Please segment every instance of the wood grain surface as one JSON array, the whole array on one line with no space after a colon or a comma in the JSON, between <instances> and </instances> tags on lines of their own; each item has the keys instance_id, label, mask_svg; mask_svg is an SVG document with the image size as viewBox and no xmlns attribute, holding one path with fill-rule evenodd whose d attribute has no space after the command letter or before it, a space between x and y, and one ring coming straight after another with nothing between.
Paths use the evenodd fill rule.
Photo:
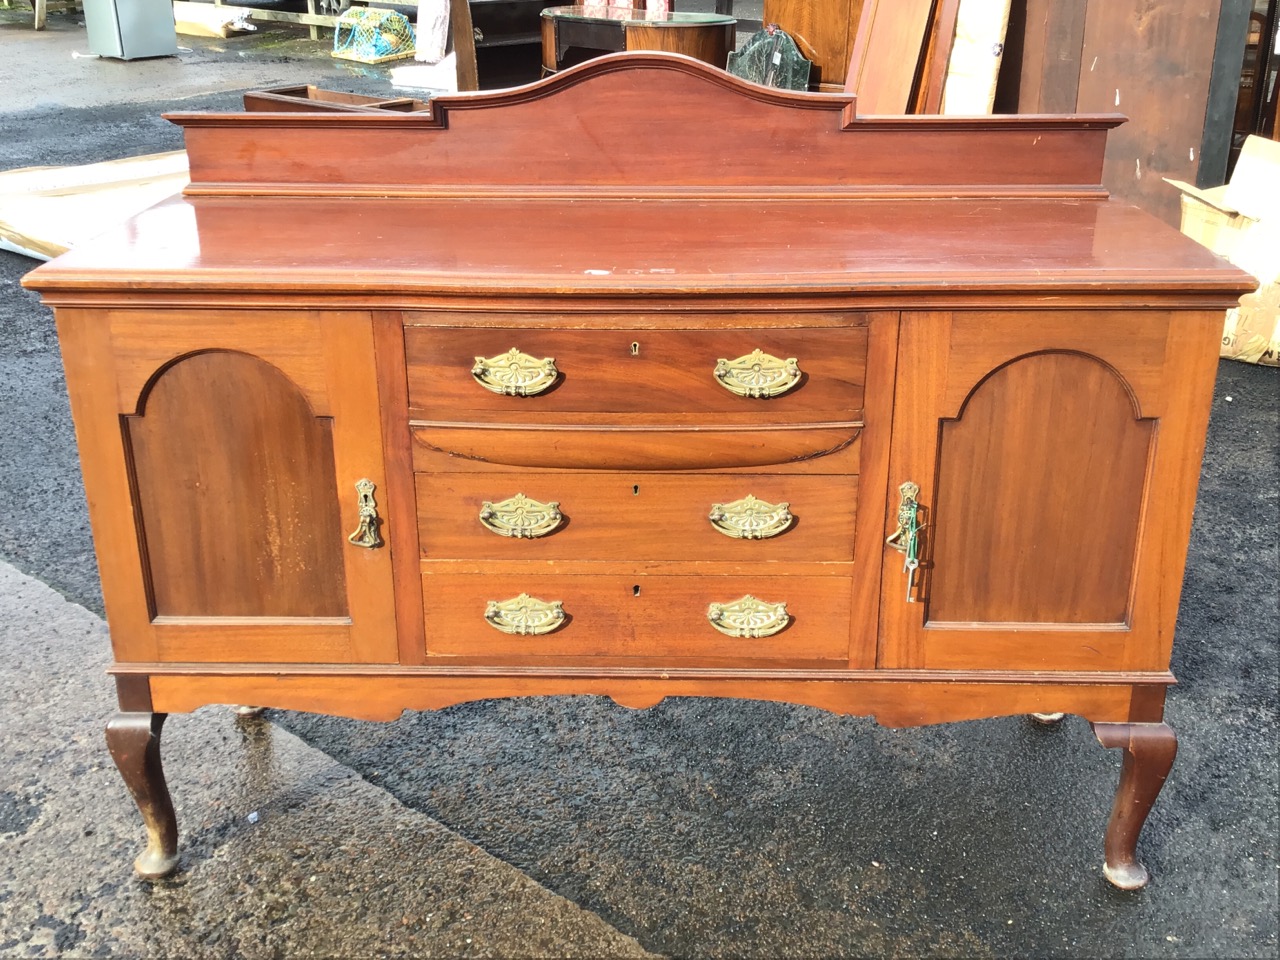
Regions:
<instances>
[{"instance_id":1,"label":"wood grain surface","mask_svg":"<svg viewBox=\"0 0 1280 960\"><path fill-rule=\"evenodd\" d=\"M779 577L766 574L729 576L573 575L540 574L454 575L435 573L423 577L428 656L502 657L507 655L532 658L613 656L663 662L692 658L739 658L744 660L847 661L851 586L848 577ZM766 603L785 603L792 622L777 635L761 638L732 638L717 631L706 619L710 603L729 604L749 594ZM561 601L568 619L556 632L541 636L512 636L499 631L484 619L487 602L512 599L523 593L547 602Z\"/></svg>"},{"instance_id":2,"label":"wood grain surface","mask_svg":"<svg viewBox=\"0 0 1280 960\"><path fill-rule=\"evenodd\" d=\"M1128 624L1136 545L1154 431L1153 420L1138 420L1126 385L1100 362L1075 353L1041 353L1022 358L996 370L973 391L959 418L942 423L936 483L938 496L932 524L932 570L928 604L929 623L962 622L1103 623Z\"/></svg>"},{"instance_id":3,"label":"wood grain surface","mask_svg":"<svg viewBox=\"0 0 1280 960\"><path fill-rule=\"evenodd\" d=\"M857 112L895 115L890 119L857 120L853 95L787 91L751 84L691 58L659 53L625 53L594 59L535 84L503 91L432 98L430 112L371 115L332 113L169 114L184 130L192 167L188 195L300 194L480 196L489 193L563 194L567 190L649 196L737 193L771 197L784 188L808 189L825 196L851 195L870 186L893 190L937 184L1032 185L1048 188L1096 186L1106 130L1122 120L1120 116L1011 118L985 117L947 122L899 117L909 102L916 66L892 38L917 30L916 50L922 43L933 0L912 0L909 17L895 7L876 21L893 27L879 64L866 72L896 75L907 63L903 107L870 95ZM662 135L646 135L645 124L656 124ZM756 162L760 153L773 154L769 163ZM378 150L366 149L370 138L378 140Z\"/></svg>"},{"instance_id":4,"label":"wood grain surface","mask_svg":"<svg viewBox=\"0 0 1280 960\"><path fill-rule=\"evenodd\" d=\"M471 425L414 423L413 433L415 470L427 470L443 456L462 463L455 470L499 466L527 471L577 469L599 471L633 470L642 471L743 469L824 473L832 469L825 458L844 455L846 463L856 463L860 424L724 428L714 426L662 427L631 429L603 425L593 428L554 427L544 428L533 425Z\"/></svg>"},{"instance_id":5,"label":"wood grain surface","mask_svg":"<svg viewBox=\"0 0 1280 960\"><path fill-rule=\"evenodd\" d=\"M598 473L544 473L517 479L500 475L458 473L417 475L418 521L424 559L462 558L501 561L575 560L619 561L687 560L766 564L788 561L852 561L857 477L753 474L644 474ZM506 538L487 529L478 519L483 502L499 502L518 493L545 502L557 501L564 520L552 534L532 539ZM761 540L734 539L716 530L708 516L713 504L737 501L748 494L774 504L788 502L793 521L783 533Z\"/></svg>"},{"instance_id":6,"label":"wood grain surface","mask_svg":"<svg viewBox=\"0 0 1280 960\"><path fill-rule=\"evenodd\" d=\"M1121 323L1109 323L1106 315L1057 314L1029 327L1020 314L936 313L903 318L894 426L906 440L894 445L890 473L892 485L911 479L919 484L925 531L925 549L915 603L908 603L900 555L889 553L883 570L879 662L882 667L962 669L999 661L1012 669L1159 669L1168 663L1182 567L1167 560L1186 555L1185 505L1194 495L1203 440L1201 413L1212 390L1215 314L1128 312ZM1024 379L1018 402L997 415L980 451L951 446L953 430L963 431L967 400L982 408L1012 382L1035 371L1048 376ZM1009 603L1008 577L1025 586L1024 603ZM1057 550L1077 561L1070 577L1055 568ZM1108 438L1103 446L1080 448L1083 432ZM990 463L965 463L971 453L993 458ZM1074 603L1101 619L1083 622ZM934 599L946 615L971 619L939 621ZM978 516L940 516L944 509ZM1038 430L1053 442L1031 440ZM1063 416L1081 420L1057 427ZM1171 352L1186 360L1169 363Z\"/></svg>"},{"instance_id":7,"label":"wood grain surface","mask_svg":"<svg viewBox=\"0 0 1280 960\"><path fill-rule=\"evenodd\" d=\"M1132 684L1055 683L1045 678L1015 682L896 680L889 676L848 678L790 679L783 676L761 677L759 668L747 676L728 676L705 670L695 678L674 668L668 673L656 670L643 677L575 676L513 671L486 675L472 668L451 674L350 676L249 673L223 675L161 674L150 678L156 710L175 712L190 711L214 698L214 702L262 704L285 709L302 709L373 720L394 720L406 709L427 710L494 697L568 695L608 696L623 705L644 709L673 696L722 696L806 704L836 713L872 716L882 725L902 727L1040 712L1067 712L1098 721L1128 721L1137 698Z\"/></svg>"},{"instance_id":8,"label":"wood grain surface","mask_svg":"<svg viewBox=\"0 0 1280 960\"><path fill-rule=\"evenodd\" d=\"M330 420L315 417L301 394L282 373L260 359L234 352L214 351L190 356L167 368L151 385L137 415L124 420L137 488L140 532L144 540L153 607L158 616L346 617L347 611Z\"/></svg>"},{"instance_id":9,"label":"wood grain surface","mask_svg":"<svg viewBox=\"0 0 1280 960\"><path fill-rule=\"evenodd\" d=\"M625 42L627 51L661 51L688 56L723 69L727 65L728 53L733 48L735 28L733 23L717 24L677 23L651 24L636 21L625 24Z\"/></svg>"},{"instance_id":10,"label":"wood grain surface","mask_svg":"<svg viewBox=\"0 0 1280 960\"><path fill-rule=\"evenodd\" d=\"M118 290L121 296L191 294L204 306L228 303L215 296L233 284L237 306L259 295L277 310L311 299L317 306L356 301L393 309L410 302L438 307L442 294L464 314L510 310L512 325L533 314L583 312L570 328L604 328L621 314L665 312L674 327L714 323L715 314L742 315L745 297L754 297L753 312L782 313L780 322L792 327L801 301L812 309L855 314L887 299L898 308L966 299L1055 308L1063 296L1124 297L1137 305L1182 294L1225 307L1247 290L1245 273L1227 266L1201 245L1123 203L1031 199L774 200L765 209L749 201L670 200L639 203L597 199L582 203L542 200L277 199L178 199L150 208L125 228L111 230L30 273L25 280L57 304L62 291L92 293L95 306ZM244 334L266 340L277 333L267 323ZM321 238L341 223L343 243L325 243ZM247 230L262 243L250 256L242 240ZM904 169L922 158L895 154L893 162Z\"/></svg>"},{"instance_id":11,"label":"wood grain surface","mask_svg":"<svg viewBox=\"0 0 1280 960\"><path fill-rule=\"evenodd\" d=\"M825 91L840 91L843 87L850 60L853 41L864 0L765 0L763 8L763 22L777 24L794 38L803 54L814 61L810 85Z\"/></svg>"},{"instance_id":12,"label":"wood grain surface","mask_svg":"<svg viewBox=\"0 0 1280 960\"><path fill-rule=\"evenodd\" d=\"M921 65L925 57L935 0L864 0L845 81L846 91L856 94L860 115L899 115L911 112L920 77Z\"/></svg>"},{"instance_id":13,"label":"wood grain surface","mask_svg":"<svg viewBox=\"0 0 1280 960\"><path fill-rule=\"evenodd\" d=\"M846 328L646 331L624 330L565 331L542 329L408 326L405 333L410 407L414 418L468 422L548 422L548 415L589 413L644 414L648 421L669 413L688 413L710 418L711 423L845 421L861 419L867 344L865 325ZM533 397L514 397L493 393L478 382L471 372L478 359L503 355L513 348L538 359L553 358L560 375L550 389ZM732 393L714 376L719 360L737 361L757 349L781 361L796 359L802 375L800 381L783 395L767 399L744 397Z\"/></svg>"}]
</instances>

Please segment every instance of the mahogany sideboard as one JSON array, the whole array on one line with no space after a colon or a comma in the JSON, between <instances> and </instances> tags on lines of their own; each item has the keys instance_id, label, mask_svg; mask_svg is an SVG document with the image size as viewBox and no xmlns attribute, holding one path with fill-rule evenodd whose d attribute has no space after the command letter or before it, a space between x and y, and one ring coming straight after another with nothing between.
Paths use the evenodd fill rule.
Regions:
<instances>
[{"instance_id":1,"label":"mahogany sideboard","mask_svg":"<svg viewBox=\"0 0 1280 960\"><path fill-rule=\"evenodd\" d=\"M136 870L151 878L175 869L177 828L159 757L164 715L213 703L250 704L381 720L485 697L591 693L640 709L675 695L791 701L902 726L1031 713L1078 713L1125 759L1105 841L1105 876L1121 888L1144 884L1137 836L1172 764L1177 740L1161 717L1224 308L1252 279L1100 187L1105 140L1121 116L857 117L853 96L766 90L687 57L638 53L603 57L526 88L438 98L427 112L382 115L260 112L170 115L185 131L193 178L186 192L28 275L56 312L112 641L120 709L106 739L150 833Z\"/></svg>"}]
</instances>

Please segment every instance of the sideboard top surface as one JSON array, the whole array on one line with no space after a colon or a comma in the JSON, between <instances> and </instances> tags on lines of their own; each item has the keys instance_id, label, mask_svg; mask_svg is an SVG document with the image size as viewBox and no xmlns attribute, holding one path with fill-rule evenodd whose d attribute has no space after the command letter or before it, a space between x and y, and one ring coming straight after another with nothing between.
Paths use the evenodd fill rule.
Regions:
<instances>
[{"instance_id":1,"label":"sideboard top surface","mask_svg":"<svg viewBox=\"0 0 1280 960\"><path fill-rule=\"evenodd\" d=\"M160 291L383 296L447 294L464 296L803 295L1032 292L1038 295L1116 293L1226 304L1255 285L1250 277L1148 215L1108 198L1100 181L1107 131L1123 117L861 118L853 96L770 91L684 56L641 53L599 58L524 88L440 98L426 114L241 113L172 115L185 129L193 179L184 196L162 204L31 274L26 284L43 291Z\"/></svg>"},{"instance_id":2,"label":"sideboard top surface","mask_svg":"<svg viewBox=\"0 0 1280 960\"><path fill-rule=\"evenodd\" d=\"M1248 276L1133 206L1113 201L956 199L807 201L793 200L485 200L243 197L239 198L174 198L36 270L26 282L39 290L131 290L363 292L377 294L485 291L494 294L864 293L930 291L1153 291L1240 294L1254 285Z\"/></svg>"}]
</instances>

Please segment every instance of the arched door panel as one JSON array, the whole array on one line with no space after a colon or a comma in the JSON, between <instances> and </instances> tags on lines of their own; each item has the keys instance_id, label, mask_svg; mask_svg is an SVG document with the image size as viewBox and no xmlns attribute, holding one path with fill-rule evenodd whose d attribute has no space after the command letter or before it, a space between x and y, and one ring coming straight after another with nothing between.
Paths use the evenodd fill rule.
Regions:
<instances>
[{"instance_id":1,"label":"arched door panel","mask_svg":"<svg viewBox=\"0 0 1280 960\"><path fill-rule=\"evenodd\" d=\"M888 487L893 508L886 520L886 537L893 531L901 483L919 486L919 566L909 578L902 555L886 547L881 575L879 667L897 669L1122 671L1167 669L1182 571L1184 557L1203 441L1200 391L1211 391L1215 364L1212 317L1204 314L1125 310L1111 319L1097 312L905 313L901 323ZM1173 339L1202 339L1204 350L1168 349Z\"/></svg>"}]
</instances>

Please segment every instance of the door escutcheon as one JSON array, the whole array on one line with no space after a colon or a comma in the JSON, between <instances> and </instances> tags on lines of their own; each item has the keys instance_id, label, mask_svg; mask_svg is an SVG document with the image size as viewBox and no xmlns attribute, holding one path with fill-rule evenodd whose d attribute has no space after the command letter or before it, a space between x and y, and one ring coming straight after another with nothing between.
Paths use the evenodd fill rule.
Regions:
<instances>
[{"instance_id":1,"label":"door escutcheon","mask_svg":"<svg viewBox=\"0 0 1280 960\"><path fill-rule=\"evenodd\" d=\"M913 603L917 601L915 594L915 581L916 571L920 564L919 521L920 506L917 500L919 493L919 486L911 481L907 481L899 486L900 501L897 513L897 527L886 539L886 544L904 555L904 565L903 569L907 576L907 603Z\"/></svg>"},{"instance_id":2,"label":"door escutcheon","mask_svg":"<svg viewBox=\"0 0 1280 960\"><path fill-rule=\"evenodd\" d=\"M367 478L363 478L355 483L358 496L359 523L357 529L347 537L349 542L357 546L372 549L382 546L384 542L380 535L379 528L381 521L377 513L377 506L373 494L377 486Z\"/></svg>"}]
</instances>

